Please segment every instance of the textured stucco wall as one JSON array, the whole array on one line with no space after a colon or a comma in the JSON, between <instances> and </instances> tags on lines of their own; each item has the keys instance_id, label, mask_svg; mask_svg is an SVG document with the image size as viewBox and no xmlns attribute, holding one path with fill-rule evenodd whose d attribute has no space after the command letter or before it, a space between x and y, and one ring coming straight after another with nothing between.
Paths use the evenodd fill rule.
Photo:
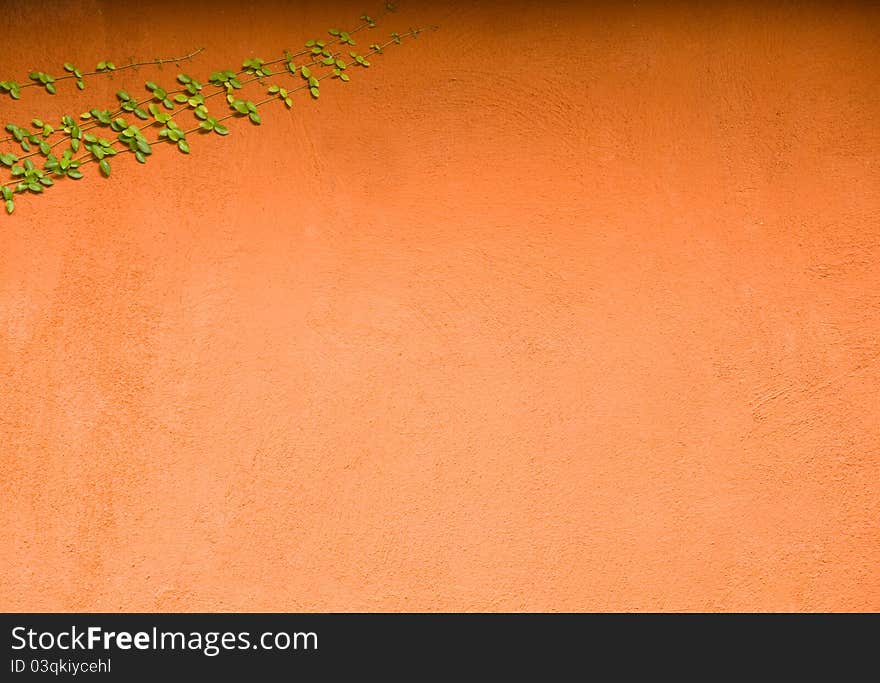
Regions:
<instances>
[{"instance_id":1,"label":"textured stucco wall","mask_svg":"<svg viewBox=\"0 0 880 683\"><path fill-rule=\"evenodd\" d=\"M349 85L327 85L320 102L267 110L261 129L237 123L228 139L197 140L189 159L163 149L145 168L119 160L112 179L64 183L0 221L0 603L5 610L878 610L880 594L880 10L865 3L506 3L405 3L382 32L438 22L443 30L384 56ZM3 78L73 62L207 50L188 70L201 75L254 54L268 57L362 13L363 3L220 3L196 16L174 4L90 1L2 3L14 31L0 43ZM76 98L68 87L55 99L31 93L17 106L0 100L0 119L22 122L112 101L113 90L177 71L121 76ZM40 22L90 26L86 33L32 30Z\"/></svg>"}]
</instances>

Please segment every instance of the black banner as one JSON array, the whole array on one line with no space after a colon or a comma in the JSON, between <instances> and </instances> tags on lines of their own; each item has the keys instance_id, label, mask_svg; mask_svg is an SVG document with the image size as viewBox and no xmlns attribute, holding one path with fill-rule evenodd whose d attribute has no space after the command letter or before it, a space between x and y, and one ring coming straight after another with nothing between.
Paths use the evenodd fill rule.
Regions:
<instances>
[{"instance_id":1,"label":"black banner","mask_svg":"<svg viewBox=\"0 0 880 683\"><path fill-rule=\"evenodd\" d=\"M823 667L838 678L843 670L868 657L876 646L879 621L877 615L523 614L6 614L1 617L6 656L0 680L48 679L127 680L203 680L214 675L224 680L262 680L310 675L325 678L336 674L409 675L416 679L435 674L467 678L475 673L527 675L545 681L548 675L590 677L610 667L615 677L646 672L695 671L713 675L719 671L747 673L790 673L794 667L817 673Z\"/></svg>"}]
</instances>

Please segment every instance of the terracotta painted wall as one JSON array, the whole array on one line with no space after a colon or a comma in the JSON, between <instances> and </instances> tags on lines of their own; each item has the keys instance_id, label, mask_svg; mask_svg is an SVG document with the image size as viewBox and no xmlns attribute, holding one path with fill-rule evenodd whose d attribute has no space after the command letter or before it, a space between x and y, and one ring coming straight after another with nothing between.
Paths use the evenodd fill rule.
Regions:
<instances>
[{"instance_id":1,"label":"terracotta painted wall","mask_svg":"<svg viewBox=\"0 0 880 683\"><path fill-rule=\"evenodd\" d=\"M12 610L880 610L880 9L867 3L483 3L403 2L382 32L438 22L443 29L384 56L349 85L329 84L317 104L300 97L292 113L268 108L262 128L237 123L229 138L197 139L188 158L163 149L144 167L120 159L111 178L64 182L0 222L0 609ZM362 2L218 3L198 14L173 2L3 2L2 77L24 77L31 68L207 50L186 70L203 75L254 54L271 57L369 9ZM118 76L77 96L66 86L55 99L32 92L17 105L0 99L0 119L21 122L112 102L113 91L177 73L173 68Z\"/></svg>"}]
</instances>

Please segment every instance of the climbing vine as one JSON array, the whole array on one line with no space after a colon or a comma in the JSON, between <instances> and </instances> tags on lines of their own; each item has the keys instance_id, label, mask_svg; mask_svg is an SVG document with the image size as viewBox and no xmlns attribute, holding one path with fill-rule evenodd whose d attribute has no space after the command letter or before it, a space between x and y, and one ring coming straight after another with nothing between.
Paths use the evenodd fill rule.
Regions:
<instances>
[{"instance_id":1,"label":"climbing vine","mask_svg":"<svg viewBox=\"0 0 880 683\"><path fill-rule=\"evenodd\" d=\"M151 80L144 83L147 96L137 97L123 89L115 92L116 102L109 108L92 107L77 116L65 115L54 125L36 117L27 125L7 124L0 144L12 151L0 151L0 167L7 176L0 186L6 213L13 214L19 195L43 193L61 179L82 180L84 165L97 164L101 176L110 177L112 171L111 158L128 152L143 165L160 145L173 145L180 153L189 154L196 136L225 136L231 133L227 123L243 118L253 125L261 125L263 107L278 102L291 110L294 106L294 99L300 92L313 101L320 97L325 80L351 81L353 72L371 67L371 59L429 29L415 27L401 33L392 33L388 39L361 49L355 35L377 26L377 21L364 13L357 25L348 30L330 28L326 37L307 40L299 50L268 61L258 57L246 58L239 69L216 70L201 81L191 74L180 72L172 85ZM78 91L85 90L88 79L132 69L189 61L203 52L202 48L184 56L136 62L118 66L113 61L101 61L91 70L82 70L69 61L63 65L63 75L55 76L43 71L31 71L28 82L0 81L0 92L17 101L28 88L40 88L55 96L62 81L73 81ZM380 17L394 10L393 3L387 3Z\"/></svg>"}]
</instances>

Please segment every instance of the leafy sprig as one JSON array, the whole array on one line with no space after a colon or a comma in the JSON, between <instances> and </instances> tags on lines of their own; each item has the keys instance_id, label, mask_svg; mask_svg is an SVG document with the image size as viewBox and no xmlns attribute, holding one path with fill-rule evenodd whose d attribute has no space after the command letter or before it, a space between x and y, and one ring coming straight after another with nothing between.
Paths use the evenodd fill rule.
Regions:
<instances>
[{"instance_id":1,"label":"leafy sprig","mask_svg":"<svg viewBox=\"0 0 880 683\"><path fill-rule=\"evenodd\" d=\"M12 135L1 142L14 141L25 154L21 156L13 152L0 154L0 168L7 167L12 179L0 185L7 214L14 213L16 195L26 193L39 194L55 184L53 178L82 179L82 165L97 163L104 178L112 174L110 158L122 153L131 153L143 165L153 153L155 144L171 143L183 154L191 153L189 136L215 134L226 137L230 131L226 124L230 119L247 118L254 126L262 123L261 107L273 102L283 102L288 109L293 107L295 94L303 90L313 99L319 99L322 81L329 78L349 82L351 68L371 66L369 58L408 38L413 38L428 29L411 29L404 34L394 33L388 42L374 44L362 54L348 50L349 62L336 47L356 45L352 36L361 30L375 28L376 22L367 15L361 15L362 23L350 31L330 30L331 41L307 41L303 50L269 61L256 57L245 59L239 71L224 70L213 72L204 84L185 73L177 73L175 89L167 89L152 80L145 83L149 97L137 100L124 90L116 92L119 107L115 110L92 108L77 119L66 114L57 128L36 118L31 123L32 130L9 123L5 129ZM263 91L269 97L259 100L238 95L249 83L280 75L270 67L282 63L286 69L279 73L300 78L292 85L271 84ZM208 111L212 98L225 94L227 110L225 114ZM41 72L32 72L32 82L48 86L59 80ZM193 116L195 125L188 128L175 118L187 111ZM88 76L69 63L64 66L71 79ZM97 128L105 128L116 135L100 136ZM33 162L32 157L45 157L42 168ZM113 71L116 65L104 62L102 71ZM69 146L59 155L52 150L65 143ZM304 55L311 60L299 65L294 60ZM147 132L154 127L159 129L153 139ZM119 68L134 68L134 64Z\"/></svg>"},{"instance_id":2,"label":"leafy sprig","mask_svg":"<svg viewBox=\"0 0 880 683\"><path fill-rule=\"evenodd\" d=\"M178 64L185 61L191 60L202 52L205 48L201 48L181 57L161 58L137 62L133 61L117 67L113 61L99 61L92 71L83 71L69 62L64 63L63 67L64 75L54 76L46 72L37 70L31 71L28 76L29 82L22 83L12 80L0 81L0 91L9 94L12 99L20 99L22 90L31 87L40 87L52 95L57 94L56 83L67 80L74 80L79 90L84 90L86 86L85 81L87 77L124 71L130 69L137 69L143 67L173 63Z\"/></svg>"}]
</instances>

